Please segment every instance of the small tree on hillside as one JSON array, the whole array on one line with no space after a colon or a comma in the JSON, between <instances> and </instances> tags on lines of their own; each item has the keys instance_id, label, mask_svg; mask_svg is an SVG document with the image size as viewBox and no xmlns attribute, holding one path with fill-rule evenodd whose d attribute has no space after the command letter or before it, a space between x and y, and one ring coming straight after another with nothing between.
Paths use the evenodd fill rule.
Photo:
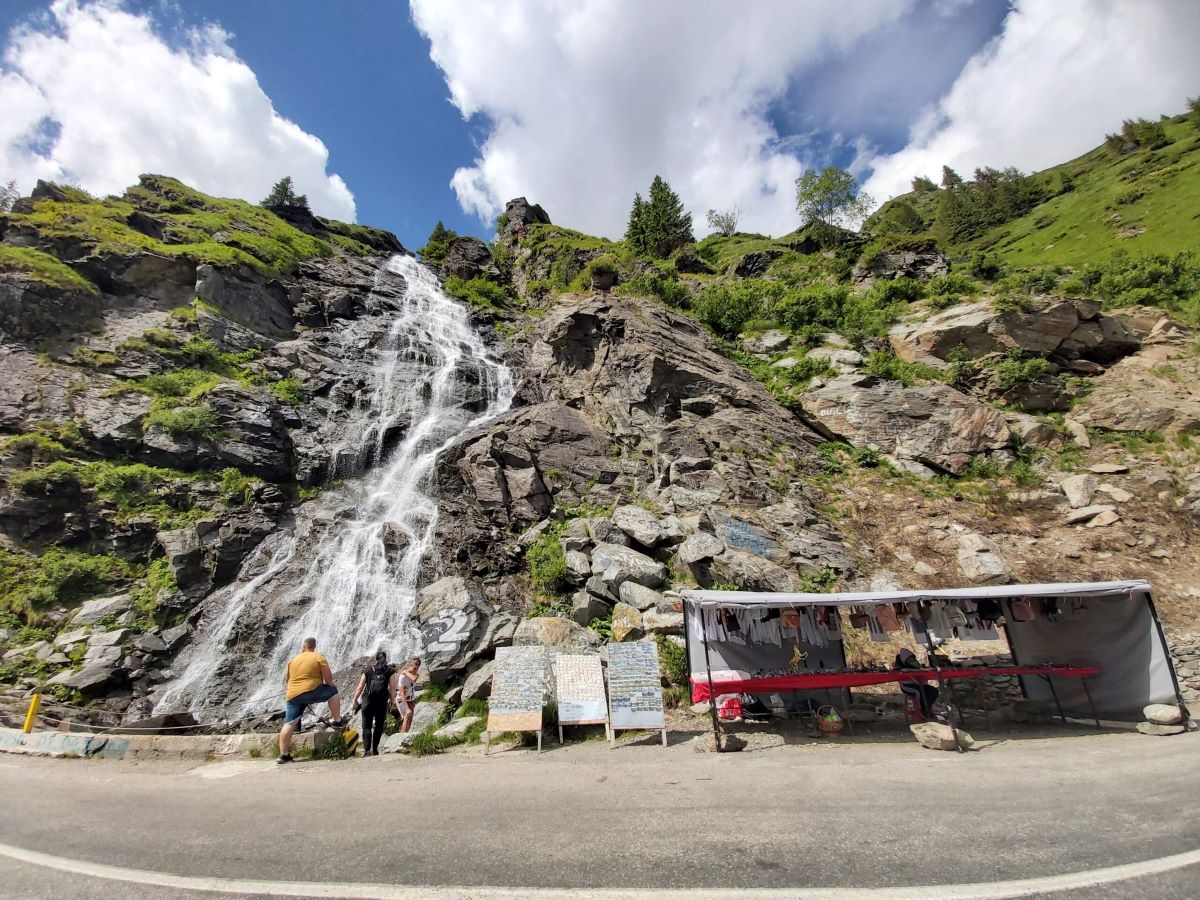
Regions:
<instances>
[{"instance_id":1,"label":"small tree on hillside","mask_svg":"<svg viewBox=\"0 0 1200 900\"><path fill-rule=\"evenodd\" d=\"M438 220L425 245L417 251L423 261L436 263L444 260L448 252L450 243L458 237L455 231L445 228L443 221Z\"/></svg>"},{"instance_id":2,"label":"small tree on hillside","mask_svg":"<svg viewBox=\"0 0 1200 900\"><path fill-rule=\"evenodd\" d=\"M721 211L709 209L706 216L708 225L721 235L728 236L736 233L742 210L739 204L727 210Z\"/></svg>"},{"instance_id":3,"label":"small tree on hillside","mask_svg":"<svg viewBox=\"0 0 1200 900\"><path fill-rule=\"evenodd\" d=\"M1188 117L1194 127L1200 130L1200 96L1187 99L1187 107L1189 112Z\"/></svg>"},{"instance_id":4,"label":"small tree on hillside","mask_svg":"<svg viewBox=\"0 0 1200 900\"><path fill-rule=\"evenodd\" d=\"M806 224L815 224L824 227L836 240L840 227L855 225L869 213L874 204L869 194L859 192L855 179L848 171L835 167L828 167L819 172L808 168L796 182L796 198L797 208Z\"/></svg>"},{"instance_id":5,"label":"small tree on hillside","mask_svg":"<svg viewBox=\"0 0 1200 900\"><path fill-rule=\"evenodd\" d=\"M19 189L15 180L11 180L0 189L0 212L7 212L11 210L13 205L20 195Z\"/></svg>"},{"instance_id":6,"label":"small tree on hillside","mask_svg":"<svg viewBox=\"0 0 1200 900\"><path fill-rule=\"evenodd\" d=\"M694 240L692 229L692 217L685 210L679 197L660 176L655 176L650 187L649 200L643 200L639 193L635 197L626 233L626 240L636 253L661 258L667 257L676 249Z\"/></svg>"},{"instance_id":7,"label":"small tree on hillside","mask_svg":"<svg viewBox=\"0 0 1200 900\"><path fill-rule=\"evenodd\" d=\"M951 188L962 184L964 179L954 170L948 166L944 165L942 169L941 187L946 188Z\"/></svg>"},{"instance_id":8,"label":"small tree on hillside","mask_svg":"<svg viewBox=\"0 0 1200 900\"><path fill-rule=\"evenodd\" d=\"M259 204L269 210L291 207L299 207L307 210L309 207L306 195L295 193L291 176L285 176L275 183L269 195Z\"/></svg>"},{"instance_id":9,"label":"small tree on hillside","mask_svg":"<svg viewBox=\"0 0 1200 900\"><path fill-rule=\"evenodd\" d=\"M930 178L923 176L917 176L912 179L911 188L914 193L926 193L935 191L938 189L936 184Z\"/></svg>"}]
</instances>

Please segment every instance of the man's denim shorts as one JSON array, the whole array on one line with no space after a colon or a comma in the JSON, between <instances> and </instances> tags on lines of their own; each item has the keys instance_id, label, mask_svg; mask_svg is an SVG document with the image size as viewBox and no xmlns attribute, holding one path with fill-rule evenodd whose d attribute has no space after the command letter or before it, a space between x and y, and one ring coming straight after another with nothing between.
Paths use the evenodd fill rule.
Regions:
<instances>
[{"instance_id":1,"label":"man's denim shorts","mask_svg":"<svg viewBox=\"0 0 1200 900\"><path fill-rule=\"evenodd\" d=\"M332 685L322 684L316 688L298 695L286 702L285 717L285 724L299 719L303 714L307 706L327 701L338 693L337 688Z\"/></svg>"}]
</instances>

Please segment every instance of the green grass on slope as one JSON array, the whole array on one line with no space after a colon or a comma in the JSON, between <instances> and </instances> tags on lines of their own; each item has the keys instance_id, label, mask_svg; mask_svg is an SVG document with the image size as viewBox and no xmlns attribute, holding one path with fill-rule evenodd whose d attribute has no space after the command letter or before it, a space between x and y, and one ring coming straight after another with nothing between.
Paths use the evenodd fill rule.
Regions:
<instances>
[{"instance_id":1,"label":"green grass on slope","mask_svg":"<svg viewBox=\"0 0 1200 900\"><path fill-rule=\"evenodd\" d=\"M21 274L32 280L42 282L64 290L73 290L96 294L98 288L52 255L31 248L17 247L0 244L0 272Z\"/></svg>"},{"instance_id":2,"label":"green grass on slope","mask_svg":"<svg viewBox=\"0 0 1200 900\"><path fill-rule=\"evenodd\" d=\"M146 175L121 198L96 199L80 192L70 192L66 203L46 199L35 201L31 212L9 214L11 225L30 227L46 237L75 239L98 252L128 253L149 252L225 265L245 263L273 277L287 274L300 260L333 254L333 243L361 256L372 251L358 239L369 233L357 226L331 222L326 225L331 233L328 241L305 233L262 207L242 200L211 197L165 176ZM146 232L150 229L140 223L136 213L146 214L164 225L161 239Z\"/></svg>"},{"instance_id":3,"label":"green grass on slope","mask_svg":"<svg viewBox=\"0 0 1200 900\"><path fill-rule=\"evenodd\" d=\"M1105 262L1121 249L1133 257L1156 253L1169 254L1200 248L1200 130L1180 116L1163 124L1171 143L1156 151L1141 150L1124 155L1104 145L1077 159L1037 174L1048 183L1068 176L1075 188L1042 203L1023 216L994 228L976 240L952 248L953 256L964 256L974 249L992 250L1009 268L1054 265L1076 266Z\"/></svg>"}]
</instances>

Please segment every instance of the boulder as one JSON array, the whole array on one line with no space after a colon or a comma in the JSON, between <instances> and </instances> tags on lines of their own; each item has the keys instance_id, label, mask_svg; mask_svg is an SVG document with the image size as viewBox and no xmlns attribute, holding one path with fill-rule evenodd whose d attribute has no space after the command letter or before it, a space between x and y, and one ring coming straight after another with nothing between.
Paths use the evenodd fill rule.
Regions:
<instances>
[{"instance_id":1,"label":"boulder","mask_svg":"<svg viewBox=\"0 0 1200 900\"><path fill-rule=\"evenodd\" d=\"M133 635L133 630L126 628L118 628L110 631L94 631L88 641L88 648L116 647L127 643Z\"/></svg>"},{"instance_id":2,"label":"boulder","mask_svg":"<svg viewBox=\"0 0 1200 900\"><path fill-rule=\"evenodd\" d=\"M674 611L662 611L658 609L653 609L642 612L642 626L645 634L683 635L684 619L683 613Z\"/></svg>"},{"instance_id":3,"label":"boulder","mask_svg":"<svg viewBox=\"0 0 1200 900\"><path fill-rule=\"evenodd\" d=\"M1116 463L1098 463L1089 467L1089 471L1098 474L1123 474L1129 471L1128 465Z\"/></svg>"},{"instance_id":4,"label":"boulder","mask_svg":"<svg viewBox=\"0 0 1200 900\"><path fill-rule=\"evenodd\" d=\"M879 253L858 263L853 270L852 277L855 284L865 286L881 279L888 280L907 278L926 280L949 273L950 267L947 258L930 241L929 246L910 249L896 249Z\"/></svg>"},{"instance_id":5,"label":"boulder","mask_svg":"<svg viewBox=\"0 0 1200 900\"><path fill-rule=\"evenodd\" d=\"M425 663L432 680L441 681L453 673L461 670L495 643L494 621L499 619L477 585L459 576L447 576L425 587L417 595L414 614L422 639Z\"/></svg>"},{"instance_id":6,"label":"boulder","mask_svg":"<svg viewBox=\"0 0 1200 900\"><path fill-rule=\"evenodd\" d=\"M575 576L582 578L587 578L591 572L591 562L588 556L583 552L576 550L568 550L565 554L565 563L568 570Z\"/></svg>"},{"instance_id":7,"label":"boulder","mask_svg":"<svg viewBox=\"0 0 1200 900\"><path fill-rule=\"evenodd\" d=\"M93 625L105 619L114 618L134 609L134 604L129 594L120 594L84 602L72 617L71 622L74 626Z\"/></svg>"},{"instance_id":8,"label":"boulder","mask_svg":"<svg viewBox=\"0 0 1200 900\"><path fill-rule=\"evenodd\" d=\"M1115 506L1104 504L1099 504L1082 507L1074 510L1067 514L1064 522L1069 525L1085 523L1103 513L1115 511Z\"/></svg>"},{"instance_id":9,"label":"boulder","mask_svg":"<svg viewBox=\"0 0 1200 900\"><path fill-rule=\"evenodd\" d=\"M684 248L677 253L674 260L674 264L676 271L682 274L714 274L714 269L690 248Z\"/></svg>"},{"instance_id":10,"label":"boulder","mask_svg":"<svg viewBox=\"0 0 1200 900\"><path fill-rule=\"evenodd\" d=\"M592 555L592 572L598 575L614 589L626 581L632 581L648 587L657 587L665 581L667 574L666 565L646 555L630 548L608 543L600 543L594 549Z\"/></svg>"},{"instance_id":11,"label":"boulder","mask_svg":"<svg viewBox=\"0 0 1200 900\"><path fill-rule=\"evenodd\" d=\"M725 550L725 544L713 535L704 532L700 532L687 537L679 547L677 553L680 562L689 566L702 561L714 558Z\"/></svg>"},{"instance_id":12,"label":"boulder","mask_svg":"<svg viewBox=\"0 0 1200 900\"><path fill-rule=\"evenodd\" d=\"M732 583L742 590L787 592L794 589L794 581L791 573L772 561L747 551L727 549L711 561L704 581L709 584L720 582Z\"/></svg>"},{"instance_id":13,"label":"boulder","mask_svg":"<svg viewBox=\"0 0 1200 900\"><path fill-rule=\"evenodd\" d=\"M595 633L567 618L556 616L543 616L523 619L518 626L513 640L514 646L525 646L536 645L578 651L590 651L599 644L599 638Z\"/></svg>"},{"instance_id":14,"label":"boulder","mask_svg":"<svg viewBox=\"0 0 1200 900\"><path fill-rule=\"evenodd\" d=\"M631 505L626 505L615 508L611 517L614 524L633 540L645 547L652 548L663 539L664 535L662 526L655 515L643 507Z\"/></svg>"},{"instance_id":15,"label":"boulder","mask_svg":"<svg viewBox=\"0 0 1200 900\"><path fill-rule=\"evenodd\" d=\"M551 220L543 208L537 204L531 204L524 196L510 200L506 203L503 219L504 224L499 235L500 242L508 246L514 246L529 227L536 224L551 224Z\"/></svg>"},{"instance_id":16,"label":"boulder","mask_svg":"<svg viewBox=\"0 0 1200 900\"><path fill-rule=\"evenodd\" d=\"M770 249L759 251L754 251L744 254L733 268L732 274L741 278L759 278L765 274L773 261L782 255L783 251L778 249Z\"/></svg>"},{"instance_id":17,"label":"boulder","mask_svg":"<svg viewBox=\"0 0 1200 900\"><path fill-rule=\"evenodd\" d=\"M607 616L612 608L612 604L586 590L575 592L572 598L572 619L581 626L587 626L595 619L601 619Z\"/></svg>"},{"instance_id":18,"label":"boulder","mask_svg":"<svg viewBox=\"0 0 1200 900\"><path fill-rule=\"evenodd\" d=\"M485 699L490 696L491 682L495 666L494 661L489 660L470 671L463 683L461 696L461 700L465 702L474 699Z\"/></svg>"},{"instance_id":19,"label":"boulder","mask_svg":"<svg viewBox=\"0 0 1200 900\"><path fill-rule=\"evenodd\" d=\"M88 639L91 629L87 627L83 627L69 632L65 632L60 634L54 638L54 646L64 648L69 647L75 644Z\"/></svg>"},{"instance_id":20,"label":"boulder","mask_svg":"<svg viewBox=\"0 0 1200 900\"><path fill-rule=\"evenodd\" d=\"M612 627L612 636L614 641L632 641L640 639L644 635L642 614L637 608L626 603L620 602L613 608Z\"/></svg>"},{"instance_id":21,"label":"boulder","mask_svg":"<svg viewBox=\"0 0 1200 900\"><path fill-rule=\"evenodd\" d=\"M1144 708L1143 715L1149 723L1168 726L1182 723L1182 713L1178 706L1167 704L1150 704Z\"/></svg>"},{"instance_id":22,"label":"boulder","mask_svg":"<svg viewBox=\"0 0 1200 900\"><path fill-rule=\"evenodd\" d=\"M977 401L946 385L905 388L901 383L865 375L847 375L836 378L804 393L801 398L803 416L825 434L846 440L857 446L869 446L886 455L910 460L954 474L963 474L973 457L1011 448L1013 438L1003 413Z\"/></svg>"},{"instance_id":23,"label":"boulder","mask_svg":"<svg viewBox=\"0 0 1200 900\"><path fill-rule=\"evenodd\" d=\"M177 529L160 531L157 535L157 541L162 548L174 579L180 590L185 597L197 599L208 593L212 587L212 574L196 527L190 525Z\"/></svg>"},{"instance_id":24,"label":"boulder","mask_svg":"<svg viewBox=\"0 0 1200 900\"><path fill-rule=\"evenodd\" d=\"M972 749L975 743L970 734L960 729L954 729L948 725L936 722L926 722L908 726L914 736L922 746L930 749L950 751Z\"/></svg>"},{"instance_id":25,"label":"boulder","mask_svg":"<svg viewBox=\"0 0 1200 900\"><path fill-rule=\"evenodd\" d=\"M849 372L862 365L864 361L862 355L855 350L822 347L808 351L807 358L815 360L824 360L840 372Z\"/></svg>"},{"instance_id":26,"label":"boulder","mask_svg":"<svg viewBox=\"0 0 1200 900\"><path fill-rule=\"evenodd\" d=\"M454 740L461 737L474 725L482 720L482 717L474 716L463 716L453 720L435 732L436 737Z\"/></svg>"},{"instance_id":27,"label":"boulder","mask_svg":"<svg viewBox=\"0 0 1200 900\"><path fill-rule=\"evenodd\" d=\"M742 346L747 353L769 356L786 351L791 345L792 339L791 335L782 331L771 329L753 337L743 338Z\"/></svg>"},{"instance_id":28,"label":"boulder","mask_svg":"<svg viewBox=\"0 0 1200 900\"><path fill-rule=\"evenodd\" d=\"M204 264L195 267L194 296L217 308L231 319L262 335L277 339L284 339L294 336L295 328L291 299L287 291L280 282L270 279L247 266L227 267Z\"/></svg>"},{"instance_id":29,"label":"boulder","mask_svg":"<svg viewBox=\"0 0 1200 900\"><path fill-rule=\"evenodd\" d=\"M1120 520L1120 515L1113 510L1106 510L1093 517L1086 523L1085 527L1090 528L1096 528L1103 527L1114 524Z\"/></svg>"},{"instance_id":30,"label":"boulder","mask_svg":"<svg viewBox=\"0 0 1200 900\"><path fill-rule=\"evenodd\" d=\"M87 663L79 672L64 671L49 680L49 685L61 685L91 695L103 694L112 687L117 686L124 680L124 673L115 665L102 662Z\"/></svg>"},{"instance_id":31,"label":"boulder","mask_svg":"<svg viewBox=\"0 0 1200 900\"><path fill-rule=\"evenodd\" d=\"M450 242L445 259L440 265L441 270L446 277L455 276L467 281L477 278L498 279L500 272L487 245L481 239L461 235Z\"/></svg>"},{"instance_id":32,"label":"boulder","mask_svg":"<svg viewBox=\"0 0 1200 900\"><path fill-rule=\"evenodd\" d=\"M1072 509L1081 509L1089 505L1098 486L1097 478L1089 474L1078 474L1063 478L1060 485Z\"/></svg>"},{"instance_id":33,"label":"boulder","mask_svg":"<svg viewBox=\"0 0 1200 900\"><path fill-rule=\"evenodd\" d=\"M415 704L412 723L409 731L386 736L381 742L379 748L379 753L395 753L409 746L415 737L440 721L445 714L447 707L446 703L438 701L420 701Z\"/></svg>"},{"instance_id":34,"label":"boulder","mask_svg":"<svg viewBox=\"0 0 1200 900\"><path fill-rule=\"evenodd\" d=\"M627 581L621 584L618 591L620 601L641 611L657 607L664 602L663 595L657 591L631 581Z\"/></svg>"},{"instance_id":35,"label":"boulder","mask_svg":"<svg viewBox=\"0 0 1200 900\"><path fill-rule=\"evenodd\" d=\"M971 532L964 532L959 536L957 556L958 564L964 575L972 584L981 585L1010 583L1013 579L1013 573L993 542L981 535Z\"/></svg>"},{"instance_id":36,"label":"boulder","mask_svg":"<svg viewBox=\"0 0 1200 900\"><path fill-rule=\"evenodd\" d=\"M1142 722L1137 725L1137 731L1142 734L1154 736L1168 736L1182 733L1186 731L1186 726L1182 724L1169 725L1157 724L1149 722Z\"/></svg>"}]
</instances>

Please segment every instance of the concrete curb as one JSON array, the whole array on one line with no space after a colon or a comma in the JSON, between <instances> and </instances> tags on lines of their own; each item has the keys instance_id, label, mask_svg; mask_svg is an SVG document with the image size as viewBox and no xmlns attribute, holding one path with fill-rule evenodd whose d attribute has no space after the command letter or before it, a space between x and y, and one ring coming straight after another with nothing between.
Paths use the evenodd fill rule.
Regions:
<instances>
[{"instance_id":1,"label":"concrete curb","mask_svg":"<svg viewBox=\"0 0 1200 900\"><path fill-rule=\"evenodd\" d=\"M25 735L18 729L0 728L0 752L61 758L92 758L146 760L166 759L197 760L234 757L273 757L277 752L277 735L272 733L177 736L99 734L79 732L37 731ZM294 736L293 753L310 751L319 754L328 744L334 732L312 732Z\"/></svg>"}]
</instances>

